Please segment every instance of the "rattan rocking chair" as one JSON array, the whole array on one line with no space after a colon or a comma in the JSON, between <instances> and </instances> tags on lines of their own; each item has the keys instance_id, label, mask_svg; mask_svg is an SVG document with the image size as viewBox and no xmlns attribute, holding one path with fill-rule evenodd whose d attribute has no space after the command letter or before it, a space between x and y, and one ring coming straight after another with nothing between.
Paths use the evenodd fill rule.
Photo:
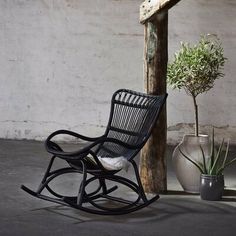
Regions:
<instances>
[{"instance_id":1,"label":"rattan rocking chair","mask_svg":"<svg viewBox=\"0 0 236 236\"><path fill-rule=\"evenodd\" d=\"M90 213L108 215L115 215L126 214L137 210L147 206L159 198L157 194L149 200L143 190L137 166L133 159L140 151L148 139L154 125L157 120L168 94L157 96L140 93L126 89L122 89L115 92L112 98L110 116L105 133L101 137L93 138L84 136L68 130L59 130L51 134L47 139L45 143L46 150L53 155L51 159L45 174L37 190L33 191L22 184L21 188L30 194L38 198L68 206L85 211ZM49 185L52 180L61 175L75 172L81 174L80 184L77 196L64 196L58 193ZM128 178L124 177L125 172L120 169L109 169L105 168L101 161L104 157L114 158L121 157L128 161L133 168L136 178L135 182ZM52 139L59 134L69 135L88 142L86 142L86 146L77 151L66 152ZM124 186L137 197L133 200L117 197L116 193L119 189L118 186ZM52 170L52 168L55 158L65 160L67 167ZM104 200L114 204L111 206L104 205ZM114 183L112 187L108 187L107 182ZM91 191L91 186L97 185L95 189ZM43 190L47 190L48 194L42 194ZM90 192L86 189L90 185ZM123 176L117 174L121 172Z\"/></svg>"}]
</instances>

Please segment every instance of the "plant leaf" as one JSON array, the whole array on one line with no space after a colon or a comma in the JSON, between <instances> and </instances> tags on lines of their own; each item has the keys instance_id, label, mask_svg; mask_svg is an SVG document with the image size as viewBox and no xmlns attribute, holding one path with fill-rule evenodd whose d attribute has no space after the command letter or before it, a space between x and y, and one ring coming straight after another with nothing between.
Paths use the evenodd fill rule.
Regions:
<instances>
[{"instance_id":1,"label":"plant leaf","mask_svg":"<svg viewBox=\"0 0 236 236\"><path fill-rule=\"evenodd\" d=\"M202 147L200 144L200 147L202 155L203 161L203 165L204 173L209 173L207 172L206 163L206 158Z\"/></svg>"},{"instance_id":2,"label":"plant leaf","mask_svg":"<svg viewBox=\"0 0 236 236\"><path fill-rule=\"evenodd\" d=\"M222 161L222 165L219 169L222 169L221 172L224 170L227 158L229 149L229 138L227 142L226 150L223 162ZM218 172L220 170L216 171Z\"/></svg>"},{"instance_id":3,"label":"plant leaf","mask_svg":"<svg viewBox=\"0 0 236 236\"><path fill-rule=\"evenodd\" d=\"M224 139L223 139L221 144L218 150L216 157L214 161L214 163L210 171L210 175L212 175L216 174L217 165L220 158L220 156L224 142Z\"/></svg>"},{"instance_id":4,"label":"plant leaf","mask_svg":"<svg viewBox=\"0 0 236 236\"><path fill-rule=\"evenodd\" d=\"M230 165L234 162L236 161L236 158L234 158L234 159L226 163L224 167L225 168Z\"/></svg>"},{"instance_id":5,"label":"plant leaf","mask_svg":"<svg viewBox=\"0 0 236 236\"><path fill-rule=\"evenodd\" d=\"M210 170L212 167L213 166L215 153L214 152L215 147L214 140L214 126L212 129L212 138L211 151L211 155L210 162L209 173L210 171Z\"/></svg>"},{"instance_id":6,"label":"plant leaf","mask_svg":"<svg viewBox=\"0 0 236 236\"><path fill-rule=\"evenodd\" d=\"M204 169L196 162L184 154L180 148L179 146L178 148L179 150L182 155L189 161L197 167L202 174L204 174Z\"/></svg>"}]
</instances>

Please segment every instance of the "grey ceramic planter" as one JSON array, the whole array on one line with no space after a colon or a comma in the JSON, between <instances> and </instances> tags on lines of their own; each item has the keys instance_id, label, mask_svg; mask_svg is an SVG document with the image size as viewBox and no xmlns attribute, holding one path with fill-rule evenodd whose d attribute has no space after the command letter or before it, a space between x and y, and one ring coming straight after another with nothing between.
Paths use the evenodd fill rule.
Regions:
<instances>
[{"instance_id":1,"label":"grey ceramic planter","mask_svg":"<svg viewBox=\"0 0 236 236\"><path fill-rule=\"evenodd\" d=\"M180 153L179 149L181 149L184 154L188 156L192 159L197 162L202 162L202 153L200 148L200 144L201 145L203 149L206 156L209 156L210 150L210 144L208 135L199 135L197 138L194 134L190 134L184 136L182 141L175 149L172 156L172 161L175 172L176 175L178 180L182 187L183 187L184 191L192 193L199 193L200 181L199 183L200 176L200 172L196 166L189 161Z\"/></svg>"},{"instance_id":2,"label":"grey ceramic planter","mask_svg":"<svg viewBox=\"0 0 236 236\"><path fill-rule=\"evenodd\" d=\"M200 181L200 193L201 199L205 200L214 201L220 200L222 197L224 189L224 175L207 175L201 174Z\"/></svg>"}]
</instances>

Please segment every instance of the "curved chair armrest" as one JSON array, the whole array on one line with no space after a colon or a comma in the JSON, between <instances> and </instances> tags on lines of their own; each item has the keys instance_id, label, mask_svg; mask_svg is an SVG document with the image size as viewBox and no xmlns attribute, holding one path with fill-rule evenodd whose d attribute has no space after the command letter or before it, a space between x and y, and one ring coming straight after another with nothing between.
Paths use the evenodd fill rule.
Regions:
<instances>
[{"instance_id":1,"label":"curved chair armrest","mask_svg":"<svg viewBox=\"0 0 236 236\"><path fill-rule=\"evenodd\" d=\"M63 134L69 135L82 140L85 141L93 142L103 137L104 136L96 137L89 137L76 133L72 131L66 130L58 130L49 135L45 142L45 147L48 152L63 158L64 157L77 155L76 156L89 152L91 144L77 151L73 152L66 152L56 143L52 141L51 141L54 137L58 135Z\"/></svg>"},{"instance_id":2,"label":"curved chair armrest","mask_svg":"<svg viewBox=\"0 0 236 236\"><path fill-rule=\"evenodd\" d=\"M89 137L76 133L72 131L66 130L58 130L49 135L47 139L46 138L46 142L50 140L54 137L58 135L63 134L69 135L83 140L92 142L93 141L94 141L102 137L104 137L103 135L98 137Z\"/></svg>"},{"instance_id":3,"label":"curved chair armrest","mask_svg":"<svg viewBox=\"0 0 236 236\"><path fill-rule=\"evenodd\" d=\"M81 159L91 152L91 149L95 146L102 143L109 142L117 144L126 148L133 149L137 149L137 146L127 144L119 140L112 138L108 138L103 136L97 139L92 143L79 150L71 152L67 152L63 151L61 147L57 144L53 142L48 138L45 143L46 150L54 155L55 155L64 159L71 160L76 160Z\"/></svg>"}]
</instances>

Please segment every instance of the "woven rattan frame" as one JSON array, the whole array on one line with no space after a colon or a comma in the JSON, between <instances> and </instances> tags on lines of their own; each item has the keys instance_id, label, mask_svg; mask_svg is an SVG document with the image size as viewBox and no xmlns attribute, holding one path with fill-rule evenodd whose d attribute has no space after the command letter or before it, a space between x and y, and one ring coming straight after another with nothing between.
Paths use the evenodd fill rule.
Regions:
<instances>
[{"instance_id":1,"label":"woven rattan frame","mask_svg":"<svg viewBox=\"0 0 236 236\"><path fill-rule=\"evenodd\" d=\"M104 135L95 138L87 137L77 133L67 130L59 130L52 133L47 139L45 143L46 149L52 156L45 174L37 190L33 191L22 184L22 189L34 196L45 200L58 203L88 212L97 214L112 215L126 214L143 208L159 198L158 194L149 200L144 192L140 178L138 169L134 159L143 147L150 136L153 128L157 121L162 108L166 100L167 94L156 96L137 92L125 89L120 89L113 94L111 101L110 117ZM81 173L80 185L77 196L63 196L52 189L49 185L52 180L59 176L68 173ZM137 180L135 182L124 176L124 171L118 170L108 170L103 167L98 157L116 157L121 156L126 158L131 165ZM62 134L71 136L87 142L84 147L76 151L67 152L63 150L61 146L54 141L54 137ZM122 185L134 192L137 197L133 200L116 197L116 193ZM53 163L56 158L64 160L67 166L63 168L52 170ZM109 206L109 207L99 203L101 199L106 199L115 203L119 203L119 207ZM87 192L87 186L93 184L95 187L95 180L98 186L91 192ZM106 181L114 182L117 184L108 188ZM43 190L48 191L48 194L42 194ZM117 174L122 172L122 175Z\"/></svg>"}]
</instances>

